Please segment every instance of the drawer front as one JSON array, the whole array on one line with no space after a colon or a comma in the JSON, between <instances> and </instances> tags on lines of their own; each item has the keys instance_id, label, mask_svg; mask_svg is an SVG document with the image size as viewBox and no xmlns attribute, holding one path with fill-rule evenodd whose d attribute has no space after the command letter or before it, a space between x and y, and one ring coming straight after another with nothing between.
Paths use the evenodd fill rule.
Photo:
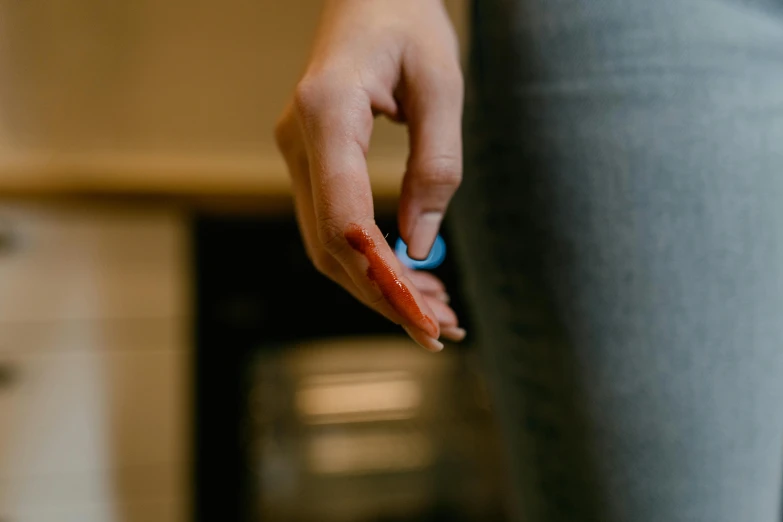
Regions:
<instances>
[{"instance_id":1,"label":"drawer front","mask_svg":"<svg viewBox=\"0 0 783 522\"><path fill-rule=\"evenodd\" d=\"M0 481L0 520L6 522L186 522L187 518L188 493L179 468L169 466L121 470L109 473L59 475L50 477L25 477L12 481Z\"/></svg>"},{"instance_id":2,"label":"drawer front","mask_svg":"<svg viewBox=\"0 0 783 522\"><path fill-rule=\"evenodd\" d=\"M22 351L0 353L0 372L8 375L0 386L0 481L39 477L102 473L132 467L181 465L187 460L188 351L169 346L140 346L133 349L114 348L110 343L97 349L47 352Z\"/></svg>"},{"instance_id":3,"label":"drawer front","mask_svg":"<svg viewBox=\"0 0 783 522\"><path fill-rule=\"evenodd\" d=\"M137 210L96 206L16 205L0 203L0 323L126 317L156 317L182 314L186 306L188 251L184 218L175 211L149 209Z\"/></svg>"},{"instance_id":4,"label":"drawer front","mask_svg":"<svg viewBox=\"0 0 783 522\"><path fill-rule=\"evenodd\" d=\"M189 519L186 508L187 504L185 499L180 497L149 500L136 500L79 504L68 503L61 505L39 505L15 510L6 515L0 515L2 522L185 522Z\"/></svg>"}]
</instances>

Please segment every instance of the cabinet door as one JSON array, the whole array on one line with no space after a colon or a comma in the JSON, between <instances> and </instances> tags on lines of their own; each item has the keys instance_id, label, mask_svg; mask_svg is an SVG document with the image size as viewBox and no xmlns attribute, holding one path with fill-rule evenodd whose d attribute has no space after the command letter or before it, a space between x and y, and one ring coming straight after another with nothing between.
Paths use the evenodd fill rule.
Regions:
<instances>
[{"instance_id":1,"label":"cabinet door","mask_svg":"<svg viewBox=\"0 0 783 522\"><path fill-rule=\"evenodd\" d=\"M103 491L98 491L82 480L60 478L39 480L34 488L45 495L49 491L52 502L44 501L0 505L0 519L4 522L185 522L188 518L188 497L181 487L181 483L167 469L118 472L102 477L105 484ZM112 483L121 483L122 487L116 487ZM5 487L6 483L0 483L0 487Z\"/></svg>"},{"instance_id":2,"label":"cabinet door","mask_svg":"<svg viewBox=\"0 0 783 522\"><path fill-rule=\"evenodd\" d=\"M26 512L75 506L83 507L104 505L116 510L131 504L166 502L182 495L187 465L187 351L163 342L134 348L113 348L110 344L77 350L0 352L0 363L8 376L0 394L0 520L18 520L13 516ZM89 344L90 326L84 326L84 345ZM99 520L116 520L113 516Z\"/></svg>"},{"instance_id":3,"label":"cabinet door","mask_svg":"<svg viewBox=\"0 0 783 522\"><path fill-rule=\"evenodd\" d=\"M160 208L98 205L0 204L0 520L4 522L139 521L184 520L187 505L189 356L188 323L188 262L185 219L178 212Z\"/></svg>"}]
</instances>

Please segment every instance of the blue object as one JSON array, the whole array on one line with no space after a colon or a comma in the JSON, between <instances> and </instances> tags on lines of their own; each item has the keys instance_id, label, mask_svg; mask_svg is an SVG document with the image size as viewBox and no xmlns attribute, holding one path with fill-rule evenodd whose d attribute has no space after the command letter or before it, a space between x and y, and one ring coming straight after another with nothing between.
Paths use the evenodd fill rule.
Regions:
<instances>
[{"instance_id":1,"label":"blue object","mask_svg":"<svg viewBox=\"0 0 783 522\"><path fill-rule=\"evenodd\" d=\"M395 246L395 252L397 256L404 265L413 269L432 269L436 268L442 264L446 255L446 246L444 241L440 235L437 235L433 245L427 257L423 260L416 260L409 257L407 253L407 244L399 237Z\"/></svg>"}]
</instances>

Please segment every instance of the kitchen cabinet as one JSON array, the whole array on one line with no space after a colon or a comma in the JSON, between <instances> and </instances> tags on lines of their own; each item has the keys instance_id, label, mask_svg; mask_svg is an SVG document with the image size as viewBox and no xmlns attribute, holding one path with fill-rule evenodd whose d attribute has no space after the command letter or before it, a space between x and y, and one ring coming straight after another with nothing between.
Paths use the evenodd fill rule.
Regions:
<instances>
[{"instance_id":1,"label":"kitchen cabinet","mask_svg":"<svg viewBox=\"0 0 783 522\"><path fill-rule=\"evenodd\" d=\"M187 222L175 209L91 204L70 205L49 203L0 204L0 342L0 520L11 522L115 522L187 521L190 438L189 405L190 356Z\"/></svg>"},{"instance_id":2,"label":"kitchen cabinet","mask_svg":"<svg viewBox=\"0 0 783 522\"><path fill-rule=\"evenodd\" d=\"M114 3L97 0L45 0L33 2L0 2L0 148L0 194L138 193L204 195L288 195L289 184L284 165L275 148L272 129L305 66L322 2L314 0L211 0L194 2L189 0L126 0ZM397 194L407 155L407 135L403 127L378 118L369 155L369 172L376 194ZM462 40L466 41L465 0L445 0Z\"/></svg>"}]
</instances>

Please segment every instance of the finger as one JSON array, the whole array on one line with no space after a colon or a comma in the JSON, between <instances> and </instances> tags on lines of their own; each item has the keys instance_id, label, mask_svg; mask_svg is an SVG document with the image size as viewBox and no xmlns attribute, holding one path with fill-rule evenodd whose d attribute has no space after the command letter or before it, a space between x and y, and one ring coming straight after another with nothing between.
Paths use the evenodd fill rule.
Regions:
<instances>
[{"instance_id":1,"label":"finger","mask_svg":"<svg viewBox=\"0 0 783 522\"><path fill-rule=\"evenodd\" d=\"M450 300L449 294L445 292L435 292L426 290L418 289L425 297L431 297L436 299L446 304L449 304Z\"/></svg>"},{"instance_id":2,"label":"finger","mask_svg":"<svg viewBox=\"0 0 783 522\"><path fill-rule=\"evenodd\" d=\"M293 116L290 103L276 129L276 140L286 162L291 180L295 214L297 222L307 255L317 270L339 284L344 286L339 273L343 271L340 264L320 247L316 231L311 188L309 178L309 167L305 150L298 124Z\"/></svg>"},{"instance_id":3,"label":"finger","mask_svg":"<svg viewBox=\"0 0 783 522\"><path fill-rule=\"evenodd\" d=\"M458 320L456 314L449 306L438 299L437 298L425 296L425 299L437 318L439 325L444 326L458 326Z\"/></svg>"},{"instance_id":4,"label":"finger","mask_svg":"<svg viewBox=\"0 0 783 522\"><path fill-rule=\"evenodd\" d=\"M440 326L441 337L458 342L464 339L466 335L465 330L458 325L458 320L454 311L446 304L441 301L428 296L428 302L438 318Z\"/></svg>"},{"instance_id":5,"label":"finger","mask_svg":"<svg viewBox=\"0 0 783 522\"><path fill-rule=\"evenodd\" d=\"M465 338L466 334L465 329L458 327L458 319L454 311L445 303L436 297L425 295L428 303L436 315L439 321L441 336L447 339L458 342Z\"/></svg>"},{"instance_id":6,"label":"finger","mask_svg":"<svg viewBox=\"0 0 783 522\"><path fill-rule=\"evenodd\" d=\"M315 224L315 218L312 201L312 193L308 176L307 158L294 139L280 148L284 150L283 155L286 161L292 182L292 190L294 197L296 217L307 253L314 265L320 272L339 284L364 305L374 309L393 322L399 324L403 321L396 312L386 302L371 303L366 300L338 261L319 247ZM424 348L433 351L442 350L443 344L420 332L409 330L413 339ZM438 284L429 283L430 288L438 288ZM285 140L288 136L279 136ZM278 130L283 133L283 128Z\"/></svg>"},{"instance_id":7,"label":"finger","mask_svg":"<svg viewBox=\"0 0 783 522\"><path fill-rule=\"evenodd\" d=\"M310 176L317 233L322 247L340 262L365 299L376 306L385 302L402 318L409 329L417 329L437 342L439 328L432 312L421 294L403 274L402 268L375 223L372 197L366 162L366 155L373 123L371 105L365 93L359 89L346 88L343 80L338 90L328 84L303 82L298 91L297 100L297 115L304 134L310 169Z\"/></svg>"},{"instance_id":8,"label":"finger","mask_svg":"<svg viewBox=\"0 0 783 522\"><path fill-rule=\"evenodd\" d=\"M433 338L426 333L418 329L405 326L402 327L415 342L429 351L437 352L442 350L444 346L443 343Z\"/></svg>"},{"instance_id":9,"label":"finger","mask_svg":"<svg viewBox=\"0 0 783 522\"><path fill-rule=\"evenodd\" d=\"M378 295L377 300L387 303L404 318L409 328L420 330L434 340L439 337L439 328L437 319L423 294L419 292L409 279L403 275L404 271L374 222L363 225L349 222L345 228L344 238L349 248L339 248L332 252L342 262L344 267L359 267L354 273L358 275L354 280L358 285L367 284L370 289L370 293Z\"/></svg>"},{"instance_id":10,"label":"finger","mask_svg":"<svg viewBox=\"0 0 783 522\"><path fill-rule=\"evenodd\" d=\"M443 327L441 330L442 336L452 341L458 342L463 340L466 336L466 332L463 328L457 327Z\"/></svg>"},{"instance_id":11,"label":"finger","mask_svg":"<svg viewBox=\"0 0 783 522\"><path fill-rule=\"evenodd\" d=\"M439 322L441 338L445 338L452 341L458 342L464 339L466 335L465 330L459 327L457 323L457 317L453 310L441 301L436 298L425 295L425 298L437 317ZM433 344L426 337L422 338L421 332L413 331L406 328L406 330L413 339L424 347L433 351L439 351L442 346L442 342L437 345Z\"/></svg>"},{"instance_id":12,"label":"finger","mask_svg":"<svg viewBox=\"0 0 783 522\"><path fill-rule=\"evenodd\" d=\"M292 191L294 198L295 215L307 254L313 264L318 271L344 288L363 304L374 309L396 324L400 324L402 320L387 303L379 303L375 306L368 302L345 271L341 264L322 247L318 238L309 172L308 161L298 124L292 116L290 104L276 129L276 138L287 165L292 183Z\"/></svg>"},{"instance_id":13,"label":"finger","mask_svg":"<svg viewBox=\"0 0 783 522\"><path fill-rule=\"evenodd\" d=\"M461 127L463 92L462 77L458 66L450 56L441 59L426 59L428 66L415 66L425 58L413 58L412 70L405 72L402 104L409 126L410 154L401 192L399 219L399 227L408 246L408 255L415 259L426 259L436 237L449 202L460 183L462 175L462 154ZM433 63L443 65L431 67Z\"/></svg>"},{"instance_id":14,"label":"finger","mask_svg":"<svg viewBox=\"0 0 783 522\"><path fill-rule=\"evenodd\" d=\"M312 205L312 198L308 174L309 168L306 154L297 123L293 116L291 103L289 104L275 130L276 141L286 163L291 181L291 187L294 203L295 216L306 252L310 260L321 273L330 272L330 256L323 256L317 247L318 243L314 228L311 224L314 220Z\"/></svg>"},{"instance_id":15,"label":"finger","mask_svg":"<svg viewBox=\"0 0 783 522\"><path fill-rule=\"evenodd\" d=\"M408 269L404 272L418 290L424 294L436 297L447 304L450 298L446 292L445 287L439 279L430 273Z\"/></svg>"},{"instance_id":16,"label":"finger","mask_svg":"<svg viewBox=\"0 0 783 522\"><path fill-rule=\"evenodd\" d=\"M431 297L425 296L429 304L434 311L439 320L441 337L453 341L458 342L464 339L466 335L465 330L457 325L457 317L453 310L439 300ZM429 345L427 338L421 339L420 332L412 331L406 329L413 339L423 345L424 347L434 351L439 351L442 345Z\"/></svg>"},{"instance_id":17,"label":"finger","mask_svg":"<svg viewBox=\"0 0 783 522\"><path fill-rule=\"evenodd\" d=\"M431 273L419 270L409 268L405 268L405 274L421 291L430 291L432 292L445 291L445 286L440 279Z\"/></svg>"}]
</instances>

